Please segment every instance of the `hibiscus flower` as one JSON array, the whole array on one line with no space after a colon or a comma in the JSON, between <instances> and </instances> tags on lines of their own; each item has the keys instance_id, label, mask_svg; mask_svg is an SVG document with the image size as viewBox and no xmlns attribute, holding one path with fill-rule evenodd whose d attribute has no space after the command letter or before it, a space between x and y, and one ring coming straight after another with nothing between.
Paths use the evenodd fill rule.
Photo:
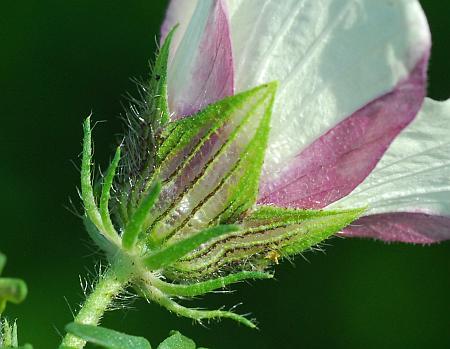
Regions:
<instances>
[{"instance_id":1,"label":"hibiscus flower","mask_svg":"<svg viewBox=\"0 0 450 349\"><path fill-rule=\"evenodd\" d=\"M188 309L176 302L176 298L193 297L245 279L271 278L270 267L281 259L301 253L336 233L384 240L426 244L450 239L450 102L438 102L426 99L426 75L431 43L428 24L418 1L412 0L285 0L281 1L267 0L172 0L161 33L162 45L154 66L149 84L143 86L143 99L129 110L130 129L124 143L121 167L120 146L104 178L98 209L91 181L91 128L86 120L82 168L82 194L91 235L109 256L111 267L108 277L118 292L126 285L132 285L144 296L179 314L197 320L228 317L254 328L254 323L232 311ZM108 202L115 172L119 168L120 175L115 184L115 220L110 219Z\"/></svg>"},{"instance_id":2,"label":"hibiscus flower","mask_svg":"<svg viewBox=\"0 0 450 349\"><path fill-rule=\"evenodd\" d=\"M161 42L175 25L179 24L172 41L168 74L168 98L172 121L186 117L223 98L274 80L279 82L272 113L270 134L260 180L257 204L302 209L367 207L363 216L343 230L343 235L424 244L450 239L450 101L439 102L426 98L427 72L431 41L427 20L418 1L410 0L309 1L211 0L171 0L161 31Z\"/></svg>"}]
</instances>

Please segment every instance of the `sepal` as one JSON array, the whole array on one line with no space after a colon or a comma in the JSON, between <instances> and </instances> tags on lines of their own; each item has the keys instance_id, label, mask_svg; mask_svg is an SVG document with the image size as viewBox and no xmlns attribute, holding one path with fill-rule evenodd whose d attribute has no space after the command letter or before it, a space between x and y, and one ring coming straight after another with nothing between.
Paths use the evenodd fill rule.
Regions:
<instances>
[{"instance_id":1,"label":"sepal","mask_svg":"<svg viewBox=\"0 0 450 349\"><path fill-rule=\"evenodd\" d=\"M227 274L241 270L263 270L280 259L301 253L333 235L355 220L363 213L365 209L339 210L334 211L320 210L304 210L288 209L269 206L260 206L242 220L240 231L226 236L204 245L178 262L173 264L168 273L172 279L183 280L211 278L211 276Z\"/></svg>"},{"instance_id":2,"label":"sepal","mask_svg":"<svg viewBox=\"0 0 450 349\"><path fill-rule=\"evenodd\" d=\"M149 245L152 249L168 240L173 241L181 239L209 226L224 223L232 223L255 203L258 190L259 178L264 158L270 126L271 109L276 89L276 83L262 85L246 92L227 98L212 105L195 115L169 124L163 135L163 139L158 151L158 166L153 176L163 182L160 199L155 206L152 214L153 220L149 222L150 229Z\"/></svg>"}]
</instances>

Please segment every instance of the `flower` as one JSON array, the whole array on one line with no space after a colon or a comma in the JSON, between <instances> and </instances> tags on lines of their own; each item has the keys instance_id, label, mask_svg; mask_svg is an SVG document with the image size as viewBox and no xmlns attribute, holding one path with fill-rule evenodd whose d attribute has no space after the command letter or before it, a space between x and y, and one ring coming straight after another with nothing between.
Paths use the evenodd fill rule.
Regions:
<instances>
[{"instance_id":1,"label":"flower","mask_svg":"<svg viewBox=\"0 0 450 349\"><path fill-rule=\"evenodd\" d=\"M263 83L276 80L279 86L273 109L270 134L259 186L258 204L305 209L367 207L365 215L344 229L343 235L415 243L431 243L450 239L450 101L439 102L426 98L426 74L431 42L427 21L418 0L307 1L211 0L171 0L161 31L162 41L173 26L180 23L172 41L168 75L168 97L172 121L187 116L213 102Z\"/></svg>"},{"instance_id":2,"label":"flower","mask_svg":"<svg viewBox=\"0 0 450 349\"><path fill-rule=\"evenodd\" d=\"M176 297L193 297L245 279L272 278L267 269L281 259L301 253L336 233L412 243L432 243L450 238L450 102L425 101L426 73L431 43L428 24L417 0L283 0L208 0L190 1L172 0L162 29L161 48L155 62L149 84L142 86L142 101L138 101L128 110L129 129L123 147L119 147L99 189L99 208L91 181L92 145L89 119L85 122L84 131L81 190L90 234L109 257L114 278L131 285L142 295L181 315L197 320L227 317L254 327L251 321L232 312L188 309L175 302ZM116 205L112 208L117 220L110 219L109 202L113 185ZM113 181L117 169L120 175Z\"/></svg>"}]
</instances>

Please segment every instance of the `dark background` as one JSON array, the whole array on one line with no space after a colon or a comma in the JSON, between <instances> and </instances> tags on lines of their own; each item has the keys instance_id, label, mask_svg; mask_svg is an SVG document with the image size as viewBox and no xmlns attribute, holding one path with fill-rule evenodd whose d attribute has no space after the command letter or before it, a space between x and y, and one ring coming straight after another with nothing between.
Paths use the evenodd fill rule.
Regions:
<instances>
[{"instance_id":1,"label":"dark background","mask_svg":"<svg viewBox=\"0 0 450 349\"><path fill-rule=\"evenodd\" d=\"M75 188L79 182L77 169L70 161L79 162L82 119L92 111L95 120L108 120L94 128L96 162L106 164L122 126L118 118L124 93L136 91L129 77L145 77L148 73L148 61L155 49L155 39L166 5L165 1L137 0L130 1L70 0L40 1L0 0L0 134L1 150L0 175L1 249L10 258L4 275L23 277L28 282L30 294L24 305L7 307L7 315L20 320L20 340L33 343L37 349L55 349L60 339L58 332L72 319L71 310L83 299L78 275L95 277L97 256L79 219L66 209L71 196L79 207ZM203 327L192 324L191 320L178 317L155 305L136 300L129 309L107 314L104 325L149 338L154 346L166 336L171 329L177 329L196 340L198 344L212 348L450 348L450 242L431 247L391 245L370 241L332 239L325 253L307 253L308 262L299 257L295 266L285 263L277 268L277 281L263 281L238 285L235 293L228 295L209 295L204 300L189 302L193 305L219 306L225 304L229 307L242 301L241 312L251 312L260 322L260 331L253 331L226 320ZM429 95L440 100L450 96L450 1L424 0L422 4L428 16L434 40L430 70Z\"/></svg>"}]
</instances>

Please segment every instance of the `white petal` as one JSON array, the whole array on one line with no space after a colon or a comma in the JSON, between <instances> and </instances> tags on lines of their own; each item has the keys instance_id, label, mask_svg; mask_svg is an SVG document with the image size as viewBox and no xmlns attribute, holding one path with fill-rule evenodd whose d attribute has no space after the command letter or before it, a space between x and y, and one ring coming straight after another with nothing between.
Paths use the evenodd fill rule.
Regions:
<instances>
[{"instance_id":1,"label":"white petal","mask_svg":"<svg viewBox=\"0 0 450 349\"><path fill-rule=\"evenodd\" d=\"M179 25L176 31L172 40L170 54L170 60L172 59L184 34L186 30L193 13L197 5L198 0L171 0L167 9L166 13L165 18L161 27L161 35L160 42L162 43L171 29L176 25Z\"/></svg>"},{"instance_id":2,"label":"white petal","mask_svg":"<svg viewBox=\"0 0 450 349\"><path fill-rule=\"evenodd\" d=\"M350 194L329 207L360 207L366 205L370 206L367 214L374 214L392 212L419 212L437 215L450 216L450 99L444 102L439 102L427 98L421 111L417 118L397 137L371 174L367 177L365 181Z\"/></svg>"},{"instance_id":3,"label":"white petal","mask_svg":"<svg viewBox=\"0 0 450 349\"><path fill-rule=\"evenodd\" d=\"M417 62L427 54L430 46L430 32L423 12L417 0L229 0L229 10L231 21L233 51L235 63L235 85L237 92L271 80L279 80L280 86L273 114L271 138L266 158L264 176L276 176L286 162L343 119L376 98L392 90L415 66Z\"/></svg>"}]
</instances>

